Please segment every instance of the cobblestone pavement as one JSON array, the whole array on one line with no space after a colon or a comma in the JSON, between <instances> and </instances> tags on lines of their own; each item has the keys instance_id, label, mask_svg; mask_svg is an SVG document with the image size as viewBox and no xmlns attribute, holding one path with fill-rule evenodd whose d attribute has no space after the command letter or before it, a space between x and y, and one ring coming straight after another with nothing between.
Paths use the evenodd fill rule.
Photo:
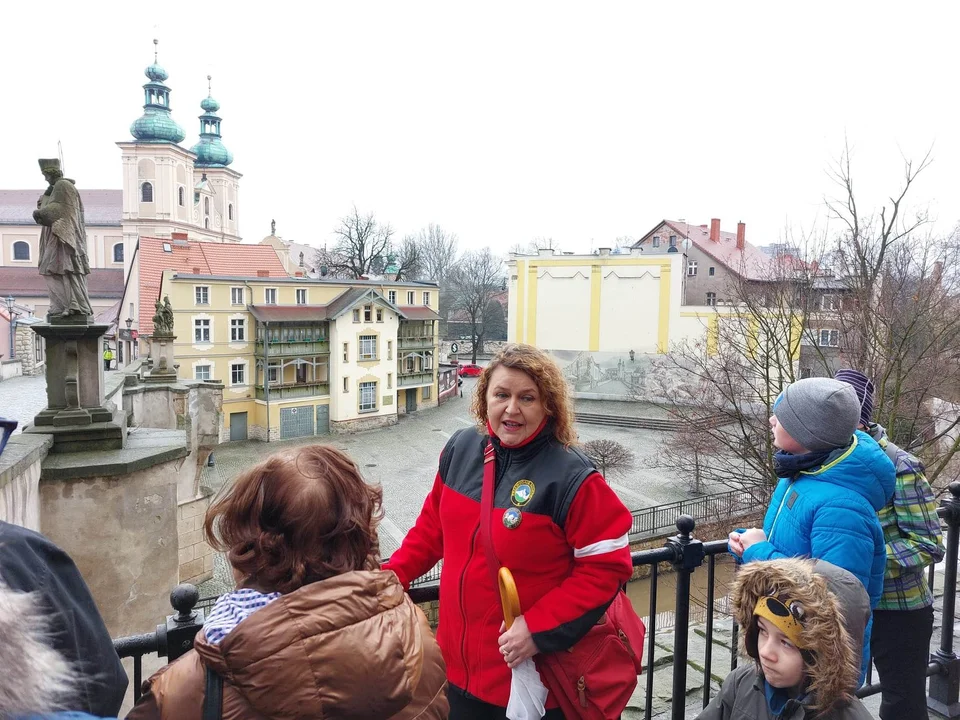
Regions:
<instances>
[{"instance_id":1,"label":"cobblestone pavement","mask_svg":"<svg viewBox=\"0 0 960 720\"><path fill-rule=\"evenodd\" d=\"M10 419L18 420L19 424L16 432L21 432L25 424L32 424L34 416L46 407L46 380L44 376L27 377L21 376L9 379L0 383L0 416Z\"/></svg>"},{"instance_id":2,"label":"cobblestone pavement","mask_svg":"<svg viewBox=\"0 0 960 720\"><path fill-rule=\"evenodd\" d=\"M380 533L382 557L389 556L399 545L406 533L415 522L425 498L433 484L440 452L453 433L473 424L469 411L469 399L476 380L464 379L463 398L453 398L441 407L426 409L402 418L396 426L350 435L309 438L266 444L261 442L228 443L215 450L215 467L205 470L202 482L216 491L229 484L236 475L268 455L285 448L319 442L329 443L348 453L358 464L367 480L383 486L385 516ZM670 435L653 431L577 424L581 442L602 438L613 439L629 447L637 457L636 466L628 472L610 475L610 484L629 508L636 509L689 497L684 487L652 464L659 442ZM215 574L226 583L230 582L225 563L220 563ZM204 585L203 594L208 595L221 590L220 585ZM592 403L591 412L598 412L597 403Z\"/></svg>"}]
</instances>

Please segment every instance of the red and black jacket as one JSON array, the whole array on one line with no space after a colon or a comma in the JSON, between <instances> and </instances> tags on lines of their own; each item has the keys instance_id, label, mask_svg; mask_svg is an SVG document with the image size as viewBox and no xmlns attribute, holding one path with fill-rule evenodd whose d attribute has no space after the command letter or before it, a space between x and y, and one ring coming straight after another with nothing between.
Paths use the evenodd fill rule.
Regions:
<instances>
[{"instance_id":1,"label":"red and black jacket","mask_svg":"<svg viewBox=\"0 0 960 720\"><path fill-rule=\"evenodd\" d=\"M633 571L627 538L632 516L588 458L574 448L566 448L554 438L552 422L537 434L520 447L505 447L494 435L492 439L496 452L496 484L492 523L493 544L500 563L510 569L515 579L525 620L541 653L568 649L595 623ZM484 449L489 439L473 428L458 431L448 442L441 455L438 474L417 521L384 568L395 571L404 587L443 559L440 587L440 618L437 639L443 652L449 682L483 701L503 707L508 703L511 673L498 649L502 613L498 590L493 585L479 531ZM511 529L503 519L515 521L519 510L520 523Z\"/></svg>"}]
</instances>

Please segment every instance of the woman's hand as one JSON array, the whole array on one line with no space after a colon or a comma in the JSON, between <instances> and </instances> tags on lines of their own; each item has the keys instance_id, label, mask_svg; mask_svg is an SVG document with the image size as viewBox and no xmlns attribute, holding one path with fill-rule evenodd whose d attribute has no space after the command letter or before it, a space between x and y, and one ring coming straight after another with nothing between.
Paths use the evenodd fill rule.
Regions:
<instances>
[{"instance_id":1,"label":"woman's hand","mask_svg":"<svg viewBox=\"0 0 960 720\"><path fill-rule=\"evenodd\" d=\"M504 632L506 623L502 623L500 629L502 633L499 638L500 651L507 665L512 669L516 667L525 660L531 658L539 652L534 642L525 620L522 615L515 619L510 629Z\"/></svg>"}]
</instances>

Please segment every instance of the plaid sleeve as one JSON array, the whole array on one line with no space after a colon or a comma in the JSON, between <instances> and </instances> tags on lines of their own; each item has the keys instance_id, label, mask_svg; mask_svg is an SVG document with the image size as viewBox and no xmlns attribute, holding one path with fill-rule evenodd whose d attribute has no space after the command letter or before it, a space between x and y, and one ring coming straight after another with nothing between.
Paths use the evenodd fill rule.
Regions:
<instances>
[{"instance_id":1,"label":"plaid sleeve","mask_svg":"<svg viewBox=\"0 0 960 720\"><path fill-rule=\"evenodd\" d=\"M886 577L896 577L906 571L915 571L942 560L944 553L941 530L934 493L925 477L923 465L918 460L902 450L897 457L897 474L895 491L891 502L880 511L880 520L884 530L886 545Z\"/></svg>"}]
</instances>

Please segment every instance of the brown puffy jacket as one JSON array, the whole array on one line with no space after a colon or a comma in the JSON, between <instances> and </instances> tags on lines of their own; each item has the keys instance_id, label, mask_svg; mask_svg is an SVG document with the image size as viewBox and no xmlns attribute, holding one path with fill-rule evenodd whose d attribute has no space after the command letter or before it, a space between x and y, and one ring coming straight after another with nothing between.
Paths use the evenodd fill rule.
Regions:
<instances>
[{"instance_id":1,"label":"brown puffy jacket","mask_svg":"<svg viewBox=\"0 0 960 720\"><path fill-rule=\"evenodd\" d=\"M444 662L425 617L406 595L392 571L353 571L309 585L283 596L241 621L217 646L209 643L200 631L192 651L160 670L144 684L145 694L128 716L128 720L200 720L204 695L206 665L224 677L223 720L283 720L301 718L345 719L442 720L448 716Z\"/></svg>"}]
</instances>

